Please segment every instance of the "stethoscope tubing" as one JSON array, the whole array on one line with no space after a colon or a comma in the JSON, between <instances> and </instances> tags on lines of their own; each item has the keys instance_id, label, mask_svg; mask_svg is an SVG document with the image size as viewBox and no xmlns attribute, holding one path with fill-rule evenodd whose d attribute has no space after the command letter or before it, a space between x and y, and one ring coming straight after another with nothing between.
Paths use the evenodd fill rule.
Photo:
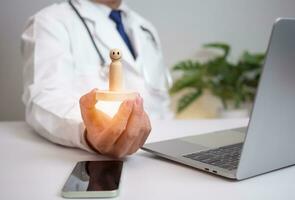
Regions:
<instances>
[{"instance_id":1,"label":"stethoscope tubing","mask_svg":"<svg viewBox=\"0 0 295 200\"><path fill-rule=\"evenodd\" d=\"M88 34L95 49L101 61L101 65L105 67L106 61L103 57L97 46L91 33L89 28L86 23L84 19L81 15L78 10L73 4L71 0L69 0L69 4L75 12L83 24Z\"/></svg>"},{"instance_id":2,"label":"stethoscope tubing","mask_svg":"<svg viewBox=\"0 0 295 200\"><path fill-rule=\"evenodd\" d=\"M101 61L101 65L104 66L106 65L106 61L99 50L99 49L96 44L94 39L89 28L84 19L81 15L77 8L73 5L72 0L68 0L69 4L72 8L76 14L83 24L86 30L93 45ZM146 32L151 38L156 48L158 47L157 44L156 39L150 30L145 27L141 25L140 27L142 31Z\"/></svg>"},{"instance_id":3,"label":"stethoscope tubing","mask_svg":"<svg viewBox=\"0 0 295 200\"><path fill-rule=\"evenodd\" d=\"M99 49L96 44L94 39L93 35L92 35L90 30L84 19L81 15L77 8L73 5L72 0L68 0L69 5L71 6L73 10L76 14L84 26L95 49L99 57L101 62L101 67L102 65L103 69L106 69L106 62L105 58L104 58L99 50ZM156 49L158 48L157 42L155 37L151 31L142 25L140 25L141 30L147 33L150 37L152 41L153 42ZM168 72L167 70L168 85L171 85L172 81L171 82L171 78L168 74ZM105 75L106 77L105 70L101 70L101 75L105 77Z\"/></svg>"}]
</instances>

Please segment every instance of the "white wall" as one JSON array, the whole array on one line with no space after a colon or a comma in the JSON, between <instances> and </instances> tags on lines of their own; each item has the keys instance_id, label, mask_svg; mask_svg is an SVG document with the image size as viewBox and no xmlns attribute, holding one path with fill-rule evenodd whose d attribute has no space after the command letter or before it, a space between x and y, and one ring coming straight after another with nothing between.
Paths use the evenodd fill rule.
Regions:
<instances>
[{"instance_id":1,"label":"white wall","mask_svg":"<svg viewBox=\"0 0 295 200\"><path fill-rule=\"evenodd\" d=\"M215 41L224 41L230 43L233 48L232 58L234 59L245 49L253 51L264 51L266 48L273 21L280 16L295 17L295 0L188 0L176 1L168 0L125 0L129 5L148 19L151 20L158 29L162 42L166 63L170 66L174 63L182 59L195 56L197 51L203 43ZM20 39L19 39L24 23L29 16L41 8L56 1L53 0L27 0L23 1L9 0L1 0L0 7L0 97L0 120L10 120L23 119L24 113L24 109L21 102L22 84L22 69L20 61L19 46Z\"/></svg>"}]
</instances>

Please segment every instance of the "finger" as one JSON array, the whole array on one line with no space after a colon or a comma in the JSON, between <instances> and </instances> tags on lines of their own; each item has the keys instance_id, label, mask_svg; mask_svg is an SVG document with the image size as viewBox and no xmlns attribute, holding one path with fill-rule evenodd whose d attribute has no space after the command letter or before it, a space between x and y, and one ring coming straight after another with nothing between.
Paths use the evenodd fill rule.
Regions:
<instances>
[{"instance_id":1,"label":"finger","mask_svg":"<svg viewBox=\"0 0 295 200\"><path fill-rule=\"evenodd\" d=\"M92 90L88 93L84 95L80 98L80 105L82 109L83 107L83 110L91 110L95 107L96 101L96 93L97 89L94 89Z\"/></svg>"},{"instance_id":2,"label":"finger","mask_svg":"<svg viewBox=\"0 0 295 200\"><path fill-rule=\"evenodd\" d=\"M139 121L140 127L138 127L138 131L137 129L138 134L137 138L134 141L132 145L131 144L127 154L130 155L134 153L138 150L139 146L139 144L143 138L144 132L144 127L146 127L147 123L144 114L143 103L143 99L140 97L138 101L138 109L142 115L140 123Z\"/></svg>"},{"instance_id":3,"label":"finger","mask_svg":"<svg viewBox=\"0 0 295 200\"><path fill-rule=\"evenodd\" d=\"M147 130L146 130L142 139L139 145L139 148L141 148L145 143L147 139L151 132L152 128L150 120L147 114L145 112L145 116L147 120Z\"/></svg>"},{"instance_id":4,"label":"finger","mask_svg":"<svg viewBox=\"0 0 295 200\"><path fill-rule=\"evenodd\" d=\"M85 111L86 112L96 112L100 114L102 116L107 116L107 115L95 107L95 106L97 102L96 96L98 89L93 89L88 93L84 95L80 98L80 104L81 110Z\"/></svg>"},{"instance_id":5,"label":"finger","mask_svg":"<svg viewBox=\"0 0 295 200\"><path fill-rule=\"evenodd\" d=\"M131 100L127 100L122 103L119 109L117 114L114 117L106 130L99 135L100 144L103 144L104 148L108 150L108 149L112 148L112 147L120 136L124 131L125 130L131 113L132 113L133 107L133 101Z\"/></svg>"},{"instance_id":6,"label":"finger","mask_svg":"<svg viewBox=\"0 0 295 200\"><path fill-rule=\"evenodd\" d=\"M132 100L126 100L121 104L119 109L116 115L113 117L112 122L112 127L115 127L115 130L120 132L121 133L126 129L128 122L129 119L133 110L134 106L134 101Z\"/></svg>"},{"instance_id":7,"label":"finger","mask_svg":"<svg viewBox=\"0 0 295 200\"><path fill-rule=\"evenodd\" d=\"M86 125L86 126L94 122L95 122L95 126L100 126L104 127L105 126L105 122L110 121L110 117L101 111L95 108L96 102L97 102L96 97L97 89L93 89L88 93L84 95L81 97L79 102L80 104L81 113L83 120Z\"/></svg>"},{"instance_id":8,"label":"finger","mask_svg":"<svg viewBox=\"0 0 295 200\"><path fill-rule=\"evenodd\" d=\"M147 139L151 131L151 126L150 121L146 113L144 115L144 124L141 130L141 137L138 137L137 139L131 147L128 152L128 155L130 155L134 153L140 148L141 148Z\"/></svg>"},{"instance_id":9,"label":"finger","mask_svg":"<svg viewBox=\"0 0 295 200\"><path fill-rule=\"evenodd\" d=\"M95 95L95 89L93 89L93 90L86 94L81 97L79 101L80 105L80 109L83 120L86 126L90 126L88 125L92 123L90 122L93 121L94 112L94 108L96 100Z\"/></svg>"},{"instance_id":10,"label":"finger","mask_svg":"<svg viewBox=\"0 0 295 200\"><path fill-rule=\"evenodd\" d=\"M143 117L143 110L142 101L140 97L136 99L132 113L128 122L127 128L126 129L123 134L119 137L115 145L115 150L118 154L122 155L126 155L132 147L137 139L141 137L141 129Z\"/></svg>"}]
</instances>

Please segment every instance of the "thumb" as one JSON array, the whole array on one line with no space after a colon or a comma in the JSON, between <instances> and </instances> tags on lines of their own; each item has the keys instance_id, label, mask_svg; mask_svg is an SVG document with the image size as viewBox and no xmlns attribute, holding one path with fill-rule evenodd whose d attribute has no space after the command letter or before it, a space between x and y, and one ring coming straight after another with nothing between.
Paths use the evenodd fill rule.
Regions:
<instances>
[{"instance_id":1,"label":"thumb","mask_svg":"<svg viewBox=\"0 0 295 200\"><path fill-rule=\"evenodd\" d=\"M110 119L106 114L99 110L95 108L95 106L97 102L96 97L97 89L93 89L88 93L84 95L80 98L80 106L82 117L85 123L86 122L94 121L97 123L102 123L101 125L105 124L104 123L104 121L108 121Z\"/></svg>"},{"instance_id":2,"label":"thumb","mask_svg":"<svg viewBox=\"0 0 295 200\"><path fill-rule=\"evenodd\" d=\"M88 93L84 95L80 98L80 102L79 100L81 110L93 110L95 107L96 101L97 103L96 97L96 93L97 89L94 89L92 90Z\"/></svg>"}]
</instances>

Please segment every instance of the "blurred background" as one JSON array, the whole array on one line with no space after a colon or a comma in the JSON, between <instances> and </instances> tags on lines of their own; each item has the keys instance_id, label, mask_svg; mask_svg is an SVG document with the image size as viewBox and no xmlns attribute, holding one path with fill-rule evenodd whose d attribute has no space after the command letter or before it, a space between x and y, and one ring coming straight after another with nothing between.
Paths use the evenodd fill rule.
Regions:
<instances>
[{"instance_id":1,"label":"blurred background","mask_svg":"<svg viewBox=\"0 0 295 200\"><path fill-rule=\"evenodd\" d=\"M262 55L254 53L265 53L273 23L277 17L295 17L295 0L208 0L185 0L181 1L163 0L150 0L146 1L126 0L127 4L154 24L158 30L162 43L166 65L172 68L178 65L178 69L172 73L175 80L186 79L185 74L186 67L199 74L200 65L204 65L202 69L206 68L205 73L210 77L215 76L210 69L220 65L219 72L231 71L235 67L245 67L242 69L258 69L261 64ZM22 87L22 69L20 53L20 36L27 18L42 8L58 1L50 0L28 0L24 1L8 0L1 0L0 7L0 94L0 120L24 120L24 107L21 101ZM199 93L187 85L177 91L174 86L173 104L172 108L177 111L189 100L189 104L184 107L176 116L180 118L239 117L247 115L246 111L251 107L251 96L245 91L239 95L231 96L233 94L215 93L219 88L214 88L208 83L203 80L192 80L203 84L197 87L205 88ZM230 81L236 82L247 73L243 71ZM204 50L203 44L219 42L214 46ZM216 57L213 64L205 62ZM190 96L183 91L190 90ZM183 97L182 102L179 106L179 100ZM228 46L231 50L227 56ZM224 102L229 105L224 108ZM232 112L223 112L228 109ZM183 61L189 64L179 63ZM241 104L237 107L237 101ZM227 78L228 74L223 75Z\"/></svg>"}]
</instances>

